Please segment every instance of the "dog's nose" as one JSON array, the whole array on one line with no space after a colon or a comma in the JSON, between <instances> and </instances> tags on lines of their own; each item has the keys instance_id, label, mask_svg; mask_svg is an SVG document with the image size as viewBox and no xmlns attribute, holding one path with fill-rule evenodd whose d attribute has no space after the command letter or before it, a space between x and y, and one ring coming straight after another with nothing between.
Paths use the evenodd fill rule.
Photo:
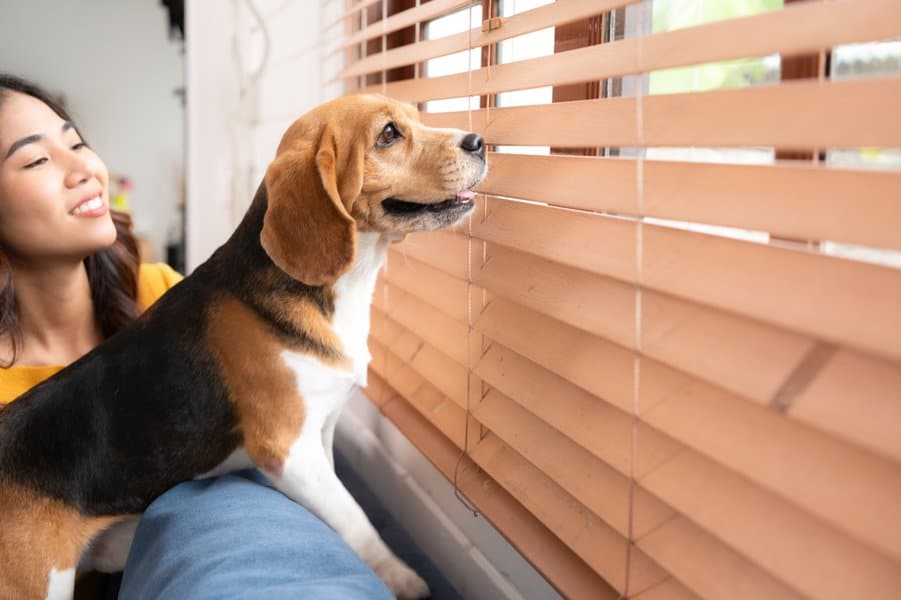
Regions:
<instances>
[{"instance_id":1,"label":"dog's nose","mask_svg":"<svg viewBox=\"0 0 901 600\"><path fill-rule=\"evenodd\" d=\"M463 150L476 155L484 159L485 157L485 146L483 138L477 134L473 133L470 133L463 137L460 145Z\"/></svg>"}]
</instances>

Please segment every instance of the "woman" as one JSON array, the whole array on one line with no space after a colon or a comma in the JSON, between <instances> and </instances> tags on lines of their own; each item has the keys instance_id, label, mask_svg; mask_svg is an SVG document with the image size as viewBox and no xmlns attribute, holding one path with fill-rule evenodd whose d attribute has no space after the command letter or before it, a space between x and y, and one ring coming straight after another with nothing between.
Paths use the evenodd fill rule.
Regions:
<instances>
[{"instance_id":1,"label":"woman","mask_svg":"<svg viewBox=\"0 0 901 600\"><path fill-rule=\"evenodd\" d=\"M181 278L166 265L140 265L129 217L109 211L107 170L102 160L86 143L68 115L45 91L22 79L0 74L0 365L0 405L14 401L17 396L69 364L124 327ZM387 589L334 533L310 513L259 482L255 473L180 484L151 504L138 529L119 597L160 597L223 598L249 592L277 597L388 597Z\"/></svg>"},{"instance_id":2,"label":"woman","mask_svg":"<svg viewBox=\"0 0 901 600\"><path fill-rule=\"evenodd\" d=\"M0 76L0 134L2 138L0 161L0 363L7 368L0 379L0 403L7 403L32 386L60 369L124 327L181 278L165 264L140 266L136 241L131 233L129 216L109 211L107 168L99 157L87 146L65 111L41 90L22 80Z\"/></svg>"}]
</instances>

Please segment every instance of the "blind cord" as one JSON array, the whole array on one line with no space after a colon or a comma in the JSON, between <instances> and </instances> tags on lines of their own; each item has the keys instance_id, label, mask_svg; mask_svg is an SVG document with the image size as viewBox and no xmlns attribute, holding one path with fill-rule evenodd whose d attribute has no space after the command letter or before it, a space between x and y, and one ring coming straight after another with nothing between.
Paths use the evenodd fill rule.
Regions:
<instances>
[{"instance_id":1,"label":"blind cord","mask_svg":"<svg viewBox=\"0 0 901 600\"><path fill-rule=\"evenodd\" d=\"M468 456L470 420L471 416L472 368L472 345L471 340L473 329L472 290L472 213L467 219L467 341L467 377L466 408L464 422L464 445L458 457L454 468L453 485L455 497L477 518L480 514L471 501L461 491L458 482L460 469L464 458ZM472 15L473 5L470 4L469 13L468 72L467 112L468 116L469 130L472 131L472 109L471 105L472 87L472 66L471 62L472 40Z\"/></svg>"},{"instance_id":2,"label":"blind cord","mask_svg":"<svg viewBox=\"0 0 901 600\"><path fill-rule=\"evenodd\" d=\"M638 146L636 154L637 221L636 236L636 264L635 313L635 350L633 368L633 388L630 433L630 451L627 535L623 591L620 598L629 598L634 548L634 522L636 487L636 467L638 447L641 382L643 265L643 243L644 205L643 174L645 145L643 127L643 107L644 85L642 78L646 76L639 74L635 85L636 95L636 131ZM642 65L643 53L643 40L645 29L644 2L636 4L636 56L638 64Z\"/></svg>"},{"instance_id":3,"label":"blind cord","mask_svg":"<svg viewBox=\"0 0 901 600\"><path fill-rule=\"evenodd\" d=\"M382 11L381 20L383 32L381 38L381 56L382 60L381 81L381 92L383 95L387 95L387 61L386 57L387 47L387 29L386 22L388 18L387 9L387 0L382 0Z\"/></svg>"}]
</instances>

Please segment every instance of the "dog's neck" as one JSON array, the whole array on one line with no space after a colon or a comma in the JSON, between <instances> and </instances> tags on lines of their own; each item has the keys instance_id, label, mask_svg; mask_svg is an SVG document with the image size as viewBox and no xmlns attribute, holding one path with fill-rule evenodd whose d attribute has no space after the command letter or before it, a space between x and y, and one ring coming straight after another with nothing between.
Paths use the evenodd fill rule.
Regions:
<instances>
[{"instance_id":1,"label":"dog's neck","mask_svg":"<svg viewBox=\"0 0 901 600\"><path fill-rule=\"evenodd\" d=\"M260 245L259 238L267 205L266 187L261 185L254 201L242 222L229 240L203 265L195 272L198 278L214 278L211 285L226 289L263 315L271 314L260 302L260 298L304 296L305 300L316 306L331 323L342 344L344 356L352 361L355 379L359 385L365 386L367 369L371 358L367 344L370 325L370 309L378 272L385 260L388 248L393 240L390 234L358 232L355 260L351 268L330 286L308 286L296 281L275 266ZM272 326L280 327L283 334L290 336L296 333L287 325L277 319L271 319ZM231 265L244 265L244 269L236 273Z\"/></svg>"},{"instance_id":2,"label":"dog's neck","mask_svg":"<svg viewBox=\"0 0 901 600\"><path fill-rule=\"evenodd\" d=\"M367 343L370 326L370 309L379 270L384 262L391 239L385 234L366 232L359 232L357 236L357 245L356 256L352 267L337 280L333 287L335 294L335 309L332 322L333 328L342 341L346 356L352 360L357 383L364 388L367 382L367 368L371 358Z\"/></svg>"}]
</instances>

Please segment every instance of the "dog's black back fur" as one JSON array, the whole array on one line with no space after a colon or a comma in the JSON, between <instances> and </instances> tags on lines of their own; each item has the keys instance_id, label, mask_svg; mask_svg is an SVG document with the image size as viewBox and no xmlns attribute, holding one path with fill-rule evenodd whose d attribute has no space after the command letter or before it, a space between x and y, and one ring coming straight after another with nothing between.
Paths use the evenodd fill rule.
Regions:
<instances>
[{"instance_id":1,"label":"dog's black back fur","mask_svg":"<svg viewBox=\"0 0 901 600\"><path fill-rule=\"evenodd\" d=\"M7 481L25 485L77 508L85 515L136 514L171 486L215 468L241 443L241 433L215 357L203 338L209 309L222 294L236 297L259 314L280 337L295 346L320 354L326 350L257 300L271 294L294 298L303 297L329 317L334 310L334 300L329 290L304 285L278 270L263 250L258 239L267 203L265 186L261 185L251 208L231 238L208 261L170 291L135 322L56 375L38 385L0 411L0 485Z\"/></svg>"}]
</instances>

